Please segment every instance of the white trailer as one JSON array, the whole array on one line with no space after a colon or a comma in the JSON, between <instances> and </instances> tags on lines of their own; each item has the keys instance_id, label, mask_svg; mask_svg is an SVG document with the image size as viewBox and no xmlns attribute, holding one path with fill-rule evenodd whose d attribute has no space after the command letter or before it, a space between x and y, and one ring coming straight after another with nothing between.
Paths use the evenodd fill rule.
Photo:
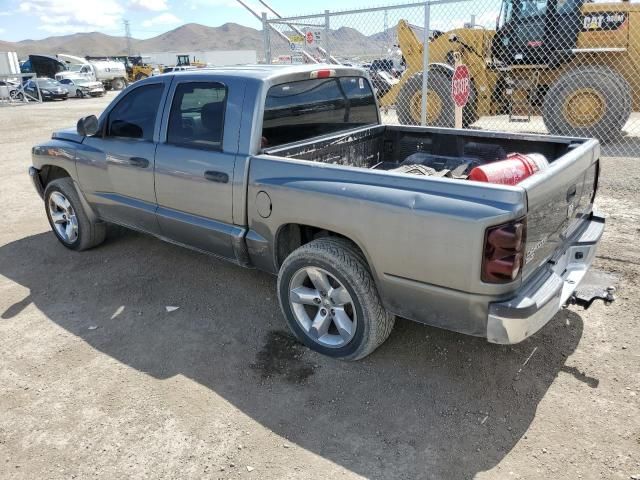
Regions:
<instances>
[{"instance_id":1,"label":"white trailer","mask_svg":"<svg viewBox=\"0 0 640 480\"><path fill-rule=\"evenodd\" d=\"M20 67L17 54L16 52L0 52L0 75L20 75Z\"/></svg>"}]
</instances>

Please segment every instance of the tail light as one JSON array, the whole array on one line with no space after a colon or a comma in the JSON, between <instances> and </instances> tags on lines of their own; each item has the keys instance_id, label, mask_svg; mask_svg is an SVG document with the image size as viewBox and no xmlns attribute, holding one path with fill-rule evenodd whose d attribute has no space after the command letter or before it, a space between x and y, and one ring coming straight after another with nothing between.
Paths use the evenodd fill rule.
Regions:
<instances>
[{"instance_id":1,"label":"tail light","mask_svg":"<svg viewBox=\"0 0 640 480\"><path fill-rule=\"evenodd\" d=\"M508 283L514 281L520 273L524 262L524 252L526 241L526 224L524 218L497 226L486 229L481 278L483 282L492 283Z\"/></svg>"},{"instance_id":2,"label":"tail light","mask_svg":"<svg viewBox=\"0 0 640 480\"><path fill-rule=\"evenodd\" d=\"M331 69L323 69L321 70L317 70L310 72L310 78L313 79L319 79L326 78L335 77L336 73L336 71Z\"/></svg>"}]
</instances>

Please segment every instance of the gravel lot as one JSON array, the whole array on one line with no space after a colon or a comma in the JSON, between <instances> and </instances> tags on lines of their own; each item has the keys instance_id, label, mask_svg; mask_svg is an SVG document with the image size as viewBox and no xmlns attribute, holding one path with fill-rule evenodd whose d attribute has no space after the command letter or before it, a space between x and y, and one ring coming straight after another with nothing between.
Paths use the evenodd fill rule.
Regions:
<instances>
[{"instance_id":1,"label":"gravel lot","mask_svg":"<svg viewBox=\"0 0 640 480\"><path fill-rule=\"evenodd\" d=\"M128 231L113 232L103 246L81 254L65 250L50 233L42 204L26 175L32 144L47 139L53 129L73 125L79 116L99 112L112 97L101 99L71 99L67 102L0 108L0 143L2 147L0 186L3 224L0 237L0 479L73 478L257 478L261 479L362 478L393 479L627 479L640 473L640 162L638 158L605 158L598 207L608 215L607 230L596 261L598 268L618 275L618 301L608 308L597 302L588 312L574 306L562 312L533 338L513 347L492 346L485 341L399 320L388 342L371 356L355 364L326 359L295 344L287 334L275 297L275 279L263 273L244 269ZM165 306L180 307L169 314Z\"/></svg>"}]
</instances>

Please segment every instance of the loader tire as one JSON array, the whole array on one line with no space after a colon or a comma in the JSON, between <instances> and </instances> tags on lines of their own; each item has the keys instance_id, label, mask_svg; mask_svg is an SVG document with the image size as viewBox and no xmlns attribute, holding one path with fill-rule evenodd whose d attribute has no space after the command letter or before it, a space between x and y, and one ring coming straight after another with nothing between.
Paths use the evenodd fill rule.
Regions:
<instances>
[{"instance_id":1,"label":"loader tire","mask_svg":"<svg viewBox=\"0 0 640 480\"><path fill-rule=\"evenodd\" d=\"M622 128L629 118L631 111L631 93L627 82L619 74L605 67L578 67L566 73L551 86L545 97L542 110L544 122L550 133L558 135L597 138L603 142L614 139L620 136Z\"/></svg>"},{"instance_id":2,"label":"loader tire","mask_svg":"<svg viewBox=\"0 0 640 480\"><path fill-rule=\"evenodd\" d=\"M620 89L625 109L623 115L624 122L623 125L627 122L630 116L632 108L632 102L631 87L625 78L615 70L602 66L588 67L601 75L605 75L612 79L617 84Z\"/></svg>"},{"instance_id":3,"label":"loader tire","mask_svg":"<svg viewBox=\"0 0 640 480\"><path fill-rule=\"evenodd\" d=\"M451 94L451 84L453 72L439 68L429 70L427 93L427 125L439 127L454 127L454 116L455 106ZM401 124L410 125L419 125L421 118L422 84L423 72L418 72L411 77L402 87L399 93L397 103L398 120ZM463 110L463 128L467 127L478 119L477 114L477 102L475 88L472 86L467 104Z\"/></svg>"},{"instance_id":4,"label":"loader tire","mask_svg":"<svg viewBox=\"0 0 640 480\"><path fill-rule=\"evenodd\" d=\"M142 72L139 72L135 77L135 81L139 81L148 78L148 75Z\"/></svg>"}]
</instances>

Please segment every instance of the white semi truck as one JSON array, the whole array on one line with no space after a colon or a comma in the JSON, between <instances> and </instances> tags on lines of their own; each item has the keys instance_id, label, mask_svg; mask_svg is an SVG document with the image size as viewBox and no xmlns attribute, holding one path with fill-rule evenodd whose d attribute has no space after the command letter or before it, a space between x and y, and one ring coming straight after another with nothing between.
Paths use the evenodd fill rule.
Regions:
<instances>
[{"instance_id":1,"label":"white semi truck","mask_svg":"<svg viewBox=\"0 0 640 480\"><path fill-rule=\"evenodd\" d=\"M55 75L57 81L66 78L76 78L79 76L85 77L90 80L102 82L106 89L122 90L127 84L127 73L124 63L111 60L93 61L88 61L84 58L65 54L58 54L57 58L67 66L67 70L60 72Z\"/></svg>"}]
</instances>

